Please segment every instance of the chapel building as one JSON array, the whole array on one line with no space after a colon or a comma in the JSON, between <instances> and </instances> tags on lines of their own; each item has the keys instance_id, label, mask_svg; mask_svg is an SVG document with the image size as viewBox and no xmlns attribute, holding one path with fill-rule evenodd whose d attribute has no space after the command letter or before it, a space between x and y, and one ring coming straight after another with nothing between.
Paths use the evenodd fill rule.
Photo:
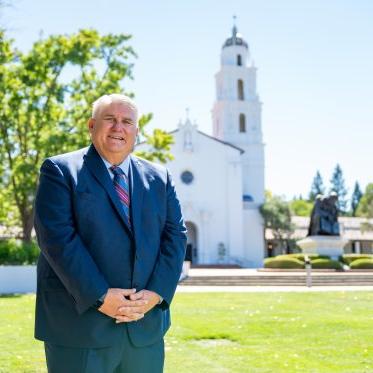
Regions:
<instances>
[{"instance_id":1,"label":"chapel building","mask_svg":"<svg viewBox=\"0 0 373 373\"><path fill-rule=\"evenodd\" d=\"M212 136L200 131L195 123L191 122L189 118L179 124L177 129L172 132L175 141L170 150L175 159L166 164L173 177L181 204L188 231L187 250L193 265L239 265L245 267L262 267L265 252L263 220L258 209L264 201L264 148L261 118L261 104L257 91L256 78L257 70L251 60L249 46L234 25L231 36L222 45L220 70L215 74L216 96L212 111ZM142 142L136 149L145 150L148 146Z\"/></svg>"}]
</instances>

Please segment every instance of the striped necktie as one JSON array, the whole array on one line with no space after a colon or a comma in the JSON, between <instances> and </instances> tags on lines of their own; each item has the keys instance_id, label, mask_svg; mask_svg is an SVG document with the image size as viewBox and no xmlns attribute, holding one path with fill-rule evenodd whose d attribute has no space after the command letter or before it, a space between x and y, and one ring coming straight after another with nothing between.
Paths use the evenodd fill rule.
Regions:
<instances>
[{"instance_id":1,"label":"striped necktie","mask_svg":"<svg viewBox=\"0 0 373 373\"><path fill-rule=\"evenodd\" d=\"M120 167L116 166L112 166L110 169L114 175L114 179L113 180L114 186L119 198L124 211L130 228L131 228L130 209L130 204L129 189L128 178Z\"/></svg>"}]
</instances>

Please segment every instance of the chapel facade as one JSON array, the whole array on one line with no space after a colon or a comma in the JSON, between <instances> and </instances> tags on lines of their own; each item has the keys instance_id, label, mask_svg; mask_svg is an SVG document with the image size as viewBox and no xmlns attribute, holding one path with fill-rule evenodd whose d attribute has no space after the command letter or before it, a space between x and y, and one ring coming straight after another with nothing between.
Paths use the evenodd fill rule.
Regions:
<instances>
[{"instance_id":1,"label":"chapel facade","mask_svg":"<svg viewBox=\"0 0 373 373\"><path fill-rule=\"evenodd\" d=\"M257 91L256 80L257 70L251 60L249 46L234 25L231 36L222 45L220 70L215 74L216 97L212 110L212 136L202 132L189 118L179 124L177 129L172 132L175 141L170 150L175 159L166 165L172 174L181 204L188 231L187 253L194 265L239 265L243 267L262 267L265 250L263 220L258 209L264 201L264 148L261 118L261 104ZM139 144L139 150L146 150L146 144Z\"/></svg>"}]
</instances>

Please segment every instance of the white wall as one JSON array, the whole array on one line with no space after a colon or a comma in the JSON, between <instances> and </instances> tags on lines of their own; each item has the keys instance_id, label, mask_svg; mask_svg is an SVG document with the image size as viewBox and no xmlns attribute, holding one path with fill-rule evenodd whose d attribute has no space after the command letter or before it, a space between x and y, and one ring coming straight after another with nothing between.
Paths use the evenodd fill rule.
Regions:
<instances>
[{"instance_id":1,"label":"white wall","mask_svg":"<svg viewBox=\"0 0 373 373\"><path fill-rule=\"evenodd\" d=\"M245 208L243 212L244 224L243 233L244 231L244 245L245 247L244 258L247 258L246 266L251 267L263 267L264 253L264 248L265 246L264 239L263 220L257 208L253 206L253 208Z\"/></svg>"},{"instance_id":2,"label":"white wall","mask_svg":"<svg viewBox=\"0 0 373 373\"><path fill-rule=\"evenodd\" d=\"M36 292L36 266L28 265L22 265L6 266L0 265L0 294L17 293L21 293Z\"/></svg>"},{"instance_id":3,"label":"white wall","mask_svg":"<svg viewBox=\"0 0 373 373\"><path fill-rule=\"evenodd\" d=\"M174 135L175 144L172 145L171 152L176 159L166 164L173 177L181 204L185 220L193 222L197 227L197 245L199 264L215 264L218 260L218 246L221 241L227 250L227 255L234 257L244 255L242 227L243 223L242 206L242 172L240 151L198 132L196 127L187 122ZM190 185L184 184L181 180L182 171L189 171L193 173L194 179ZM143 150L146 146L140 144L139 149Z\"/></svg>"}]
</instances>

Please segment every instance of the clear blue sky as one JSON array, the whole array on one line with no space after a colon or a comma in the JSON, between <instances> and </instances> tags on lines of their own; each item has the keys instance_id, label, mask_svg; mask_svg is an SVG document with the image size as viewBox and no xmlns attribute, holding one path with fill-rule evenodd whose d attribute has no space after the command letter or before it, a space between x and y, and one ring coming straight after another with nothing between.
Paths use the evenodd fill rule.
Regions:
<instances>
[{"instance_id":1,"label":"clear blue sky","mask_svg":"<svg viewBox=\"0 0 373 373\"><path fill-rule=\"evenodd\" d=\"M234 1L172 1L66 0L62 1L30 0L16 0L13 8L4 11L1 21L10 31L20 49L27 50L38 37L42 28L45 36L54 33L70 33L85 27L93 27L104 33L128 33L134 35L131 43L140 57L135 61L134 80L126 86L135 93L142 112L154 112L152 126L172 130L185 115L185 108L189 106L191 119L196 120L201 130L211 134L211 109L215 98L214 75L219 69L221 45L231 31L233 14L237 15L237 26L250 46L251 53L258 68L258 90L263 106L263 127L266 161L266 188L277 194L282 194L288 197L308 193L314 175L319 168L327 186L336 162L341 164L350 193L357 179L363 188L373 179L373 2L368 0L324 0L302 1L292 0Z\"/></svg>"}]
</instances>

